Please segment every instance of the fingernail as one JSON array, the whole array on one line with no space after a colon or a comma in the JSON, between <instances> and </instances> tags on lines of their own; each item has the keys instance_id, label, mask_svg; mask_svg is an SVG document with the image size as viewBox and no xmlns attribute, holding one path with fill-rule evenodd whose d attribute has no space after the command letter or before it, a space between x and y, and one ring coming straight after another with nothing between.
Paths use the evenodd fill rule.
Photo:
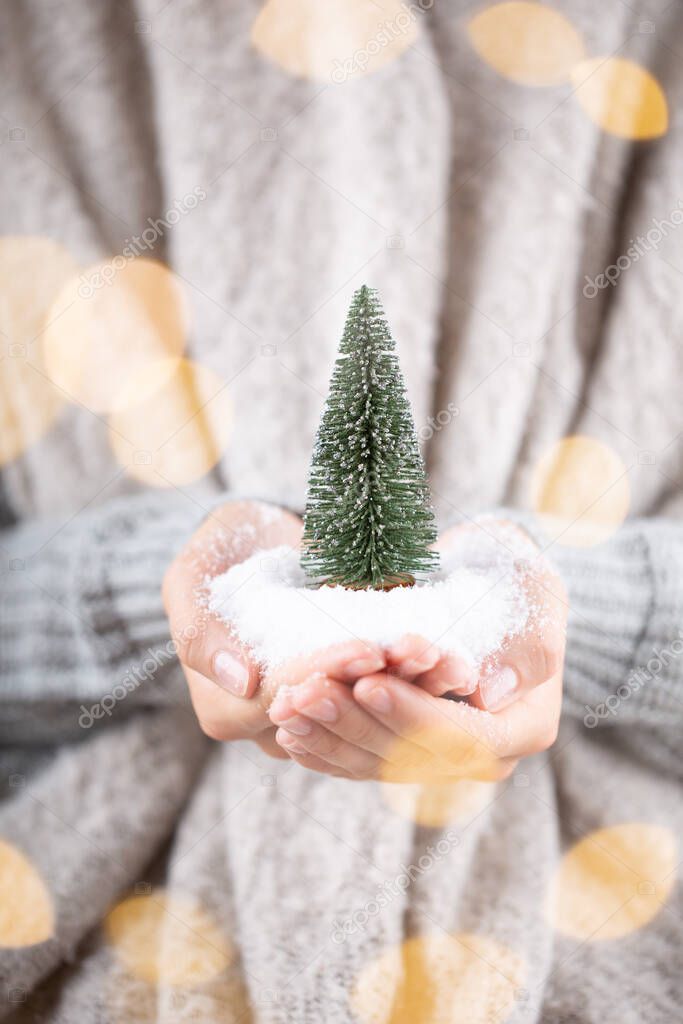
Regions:
<instances>
[{"instance_id":1,"label":"fingernail","mask_svg":"<svg viewBox=\"0 0 683 1024\"><path fill-rule=\"evenodd\" d=\"M518 685L518 678L516 672L511 668L506 666L495 674L483 680L480 686L481 697L487 709L491 711L498 710L510 703L510 699L517 689Z\"/></svg>"},{"instance_id":2,"label":"fingernail","mask_svg":"<svg viewBox=\"0 0 683 1024\"><path fill-rule=\"evenodd\" d=\"M244 697L247 692L249 681L249 672L245 665L227 651L221 650L214 654L213 665L215 680L221 687L238 697Z\"/></svg>"},{"instance_id":3,"label":"fingernail","mask_svg":"<svg viewBox=\"0 0 683 1024\"><path fill-rule=\"evenodd\" d=\"M286 720L286 730L290 732L301 736L308 735L312 730L313 726L307 719L300 716L294 716Z\"/></svg>"},{"instance_id":4,"label":"fingernail","mask_svg":"<svg viewBox=\"0 0 683 1024\"><path fill-rule=\"evenodd\" d=\"M301 712L314 719L326 722L333 722L337 720L338 716L338 711L336 706L333 701L327 698L323 698L304 705L300 707Z\"/></svg>"},{"instance_id":5,"label":"fingernail","mask_svg":"<svg viewBox=\"0 0 683 1024\"><path fill-rule=\"evenodd\" d=\"M384 660L378 655L373 655L356 659L350 662L345 666L347 673L351 676L358 678L375 673L384 667Z\"/></svg>"},{"instance_id":6,"label":"fingernail","mask_svg":"<svg viewBox=\"0 0 683 1024\"><path fill-rule=\"evenodd\" d=\"M375 687L366 693L359 693L359 699L377 712L384 714L388 713L391 709L391 699L387 690L382 687Z\"/></svg>"},{"instance_id":7,"label":"fingernail","mask_svg":"<svg viewBox=\"0 0 683 1024\"><path fill-rule=\"evenodd\" d=\"M289 734L286 730L278 729L276 736L276 741L286 749L296 753L306 753L305 748L298 743L296 737Z\"/></svg>"}]
</instances>

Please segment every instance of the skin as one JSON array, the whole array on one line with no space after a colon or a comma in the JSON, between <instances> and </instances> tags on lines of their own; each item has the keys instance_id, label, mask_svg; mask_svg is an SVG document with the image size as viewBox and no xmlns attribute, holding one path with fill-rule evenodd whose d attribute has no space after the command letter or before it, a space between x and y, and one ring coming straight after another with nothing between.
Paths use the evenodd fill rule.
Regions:
<instances>
[{"instance_id":1,"label":"skin","mask_svg":"<svg viewBox=\"0 0 683 1024\"><path fill-rule=\"evenodd\" d=\"M508 777L520 758L549 748L556 738L560 712L567 604L563 584L540 557L518 564L519 581L533 610L523 634L508 637L501 650L476 673L461 658L445 655L421 636L408 635L386 650L357 639L293 660L262 677L249 652L223 623L207 614L200 605L207 578L224 572L256 551L283 545L300 546L302 521L288 512L252 502L231 502L211 514L169 568L163 584L164 603L200 726L209 737L222 741L250 738L272 757L289 758L314 771L346 778L409 782L441 782L466 777L493 780ZM439 538L440 549L467 539L465 532L482 528L476 525L454 527ZM517 536L529 551L529 540L509 524L503 523L495 543L509 544Z\"/></svg>"}]
</instances>

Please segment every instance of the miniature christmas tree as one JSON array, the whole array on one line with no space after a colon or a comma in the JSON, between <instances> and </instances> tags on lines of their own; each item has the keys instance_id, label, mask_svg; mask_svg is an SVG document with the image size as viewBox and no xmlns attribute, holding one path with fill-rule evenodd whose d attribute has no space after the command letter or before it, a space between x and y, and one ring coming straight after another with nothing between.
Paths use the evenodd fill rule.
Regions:
<instances>
[{"instance_id":1,"label":"miniature christmas tree","mask_svg":"<svg viewBox=\"0 0 683 1024\"><path fill-rule=\"evenodd\" d=\"M302 565L311 583L334 585L357 589L387 589L399 585L410 585L438 567L438 557L429 547L437 537L424 466L394 344L376 291L363 285L353 297L332 378L328 398L314 446L304 526Z\"/></svg>"}]
</instances>

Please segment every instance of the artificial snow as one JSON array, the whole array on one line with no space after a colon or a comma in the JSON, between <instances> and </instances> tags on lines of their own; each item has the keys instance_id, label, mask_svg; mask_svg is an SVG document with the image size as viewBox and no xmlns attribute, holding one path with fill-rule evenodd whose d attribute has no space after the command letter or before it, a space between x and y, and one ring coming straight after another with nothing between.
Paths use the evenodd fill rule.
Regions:
<instances>
[{"instance_id":1,"label":"artificial snow","mask_svg":"<svg viewBox=\"0 0 683 1024\"><path fill-rule=\"evenodd\" d=\"M441 568L427 583L388 590L348 590L338 586L310 588L299 563L299 552L287 546L261 551L208 582L208 608L229 625L240 640L250 646L256 659L267 670L293 658L331 645L357 639L386 647L407 633L420 635L444 652L457 653L475 667L500 647L507 635L522 631L529 611L515 572L508 566L477 560L473 567L462 565L462 550L459 546L441 555Z\"/></svg>"}]
</instances>

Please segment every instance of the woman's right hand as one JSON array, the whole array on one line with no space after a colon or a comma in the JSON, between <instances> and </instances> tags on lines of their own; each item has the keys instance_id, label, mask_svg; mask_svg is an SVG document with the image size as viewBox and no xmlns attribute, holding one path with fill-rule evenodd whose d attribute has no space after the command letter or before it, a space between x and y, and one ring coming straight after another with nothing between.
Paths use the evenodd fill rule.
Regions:
<instances>
[{"instance_id":1,"label":"woman's right hand","mask_svg":"<svg viewBox=\"0 0 683 1024\"><path fill-rule=\"evenodd\" d=\"M235 501L216 508L203 523L168 569L162 586L163 598L178 656L187 680L194 709L202 729L209 737L222 741L250 738L272 756L285 759L289 756L275 740L276 729L268 716L268 709L278 689L283 686L294 686L319 674L350 685L363 676L382 670L387 662L379 649L358 639L293 659L263 677L249 650L226 624L206 608L207 581L259 551L284 545L296 548L300 546L302 527L300 518L278 507L256 502ZM271 628L280 628L275 621Z\"/></svg>"},{"instance_id":2,"label":"woman's right hand","mask_svg":"<svg viewBox=\"0 0 683 1024\"><path fill-rule=\"evenodd\" d=\"M208 736L218 740L252 738L271 754L283 756L273 738L275 731L268 718L261 690L260 671L250 652L229 627L209 611L206 605L207 581L261 550L284 545L299 547L302 525L298 517L277 507L254 501L235 501L226 503L212 511L167 570L162 587L162 595L178 657L186 677L193 705L201 727Z\"/></svg>"}]
</instances>

